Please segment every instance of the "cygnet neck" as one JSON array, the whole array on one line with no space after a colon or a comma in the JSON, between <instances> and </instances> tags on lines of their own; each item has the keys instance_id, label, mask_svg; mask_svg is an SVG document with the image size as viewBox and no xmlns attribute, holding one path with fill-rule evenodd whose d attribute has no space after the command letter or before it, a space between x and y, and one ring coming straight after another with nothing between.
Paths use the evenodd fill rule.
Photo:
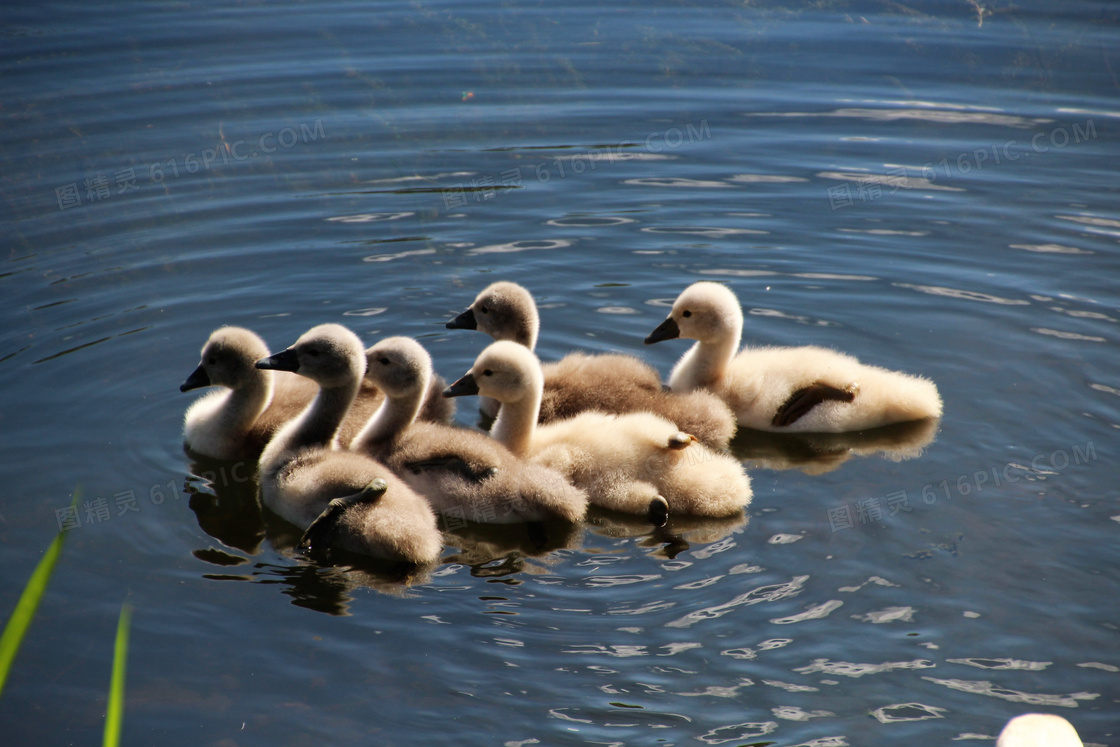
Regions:
<instances>
[{"instance_id":1,"label":"cygnet neck","mask_svg":"<svg viewBox=\"0 0 1120 747\"><path fill-rule=\"evenodd\" d=\"M403 394L392 397L386 390L384 401L359 434L354 439L351 445L351 450L368 450L373 447L386 443L402 433L415 422L422 407L425 394L429 387L431 374L429 370L421 375L419 383Z\"/></svg>"},{"instance_id":2,"label":"cygnet neck","mask_svg":"<svg viewBox=\"0 0 1120 747\"><path fill-rule=\"evenodd\" d=\"M253 368L246 382L236 388L230 389L222 406L218 412L218 427L222 433L247 433L270 405L274 392L274 379L272 370L261 370Z\"/></svg>"},{"instance_id":3,"label":"cygnet neck","mask_svg":"<svg viewBox=\"0 0 1120 747\"><path fill-rule=\"evenodd\" d=\"M539 385L524 394L520 399L508 402L502 402L500 410L491 430L491 435L516 455L520 457L528 456L535 431L542 397L542 387Z\"/></svg>"}]
</instances>

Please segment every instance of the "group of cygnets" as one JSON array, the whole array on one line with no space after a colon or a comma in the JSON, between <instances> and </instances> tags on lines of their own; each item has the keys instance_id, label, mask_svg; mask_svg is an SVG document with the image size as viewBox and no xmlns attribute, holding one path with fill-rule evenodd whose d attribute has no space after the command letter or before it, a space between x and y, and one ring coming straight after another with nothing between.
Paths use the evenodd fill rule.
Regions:
<instances>
[{"instance_id":1,"label":"group of cygnets","mask_svg":"<svg viewBox=\"0 0 1120 747\"><path fill-rule=\"evenodd\" d=\"M445 388L426 350L413 338L388 337L366 350L357 335L339 324L317 325L274 356L256 334L239 327L218 328L203 346L200 364L180 388L221 387L194 402L185 415L185 445L195 453L219 459L259 458L258 478L263 505L304 531L303 545L318 549L337 549L410 564L431 564L443 549L438 514L492 523L580 521L590 503L615 511L643 515L660 526L673 514L724 517L740 513L752 498L749 476L725 449L738 427L770 431L845 432L941 415L941 398L930 380L862 364L850 356L819 347L739 349L744 315L732 290L714 282L695 282L677 298L667 318L645 339L646 345L679 337L696 341L673 369L666 388L656 370L633 355L573 353L543 367L533 352L539 331L538 309L529 291L513 282L497 282L484 289L447 327L483 331L493 338L466 375ZM452 426L453 396L480 395L482 411L496 418L489 434Z\"/></svg>"},{"instance_id":2,"label":"group of cygnets","mask_svg":"<svg viewBox=\"0 0 1120 747\"><path fill-rule=\"evenodd\" d=\"M220 387L194 402L185 414L184 439L190 451L217 459L259 458L258 478L263 505L304 531L301 544L420 565L436 562L443 547L436 516L449 515L493 523L580 521L590 504L646 517L657 526L675 514L722 517L740 513L753 497L743 465L724 451L737 429L840 433L941 416L942 404L936 386L927 379L860 363L856 358L817 346L739 349L744 319L739 301L729 288L714 282L695 282L676 299L667 318L645 338L646 345L678 338L696 341L672 370L666 387L655 369L632 355L575 353L543 366L534 353L539 330L537 306L528 290L512 282L497 282L485 288L447 328L480 330L494 338L467 373L449 386L435 373L428 353L415 339L389 336L366 350L355 333L337 323L315 326L284 351L272 355L257 334L239 327L218 328L203 346L200 365L179 388ZM1081 746L1075 731L1063 718L1034 715L1017 717L1002 731L997 747ZM482 412L495 418L490 433L451 426L455 396L479 395Z\"/></svg>"}]
</instances>

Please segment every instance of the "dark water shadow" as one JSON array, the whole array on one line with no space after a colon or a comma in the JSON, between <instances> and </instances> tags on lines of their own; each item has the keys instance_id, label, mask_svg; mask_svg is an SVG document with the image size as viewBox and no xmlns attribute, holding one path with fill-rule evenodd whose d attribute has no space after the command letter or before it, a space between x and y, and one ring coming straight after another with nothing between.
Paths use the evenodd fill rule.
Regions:
<instances>
[{"instance_id":1,"label":"dark water shadow","mask_svg":"<svg viewBox=\"0 0 1120 747\"><path fill-rule=\"evenodd\" d=\"M466 522L444 532L444 544L453 550L444 556L443 562L449 564L461 564L469 567L471 575L479 578L500 579L507 583L520 583L514 577L523 573L539 572L555 561L555 551L575 549L582 544L583 524L555 520L543 522L525 522L509 524L486 524Z\"/></svg>"},{"instance_id":2,"label":"dark water shadow","mask_svg":"<svg viewBox=\"0 0 1120 747\"><path fill-rule=\"evenodd\" d=\"M672 514L664 527L653 527L645 517L612 511L593 505L587 515L587 526L592 533L609 538L639 538L639 545L651 549L650 554L671 559L695 545L709 545L724 539L746 527L750 519L744 511L731 517L717 518Z\"/></svg>"},{"instance_id":3,"label":"dark water shadow","mask_svg":"<svg viewBox=\"0 0 1120 747\"><path fill-rule=\"evenodd\" d=\"M932 418L848 433L775 433L741 428L728 447L733 455L755 467L778 470L797 469L809 475L823 474L835 470L851 458L877 456L898 462L916 458L933 442L939 430L940 419Z\"/></svg>"}]
</instances>

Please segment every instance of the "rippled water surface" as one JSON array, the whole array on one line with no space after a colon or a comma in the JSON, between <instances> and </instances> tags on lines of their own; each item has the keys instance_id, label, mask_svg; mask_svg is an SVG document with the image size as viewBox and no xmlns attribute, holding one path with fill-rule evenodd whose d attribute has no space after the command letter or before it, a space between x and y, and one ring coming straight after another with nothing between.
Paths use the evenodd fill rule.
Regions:
<instances>
[{"instance_id":1,"label":"rippled water surface","mask_svg":"<svg viewBox=\"0 0 1120 747\"><path fill-rule=\"evenodd\" d=\"M92 744L102 732L117 615L124 602L134 611L123 737L128 744L571 744L930 745L991 739L1015 713L1055 712L1074 722L1087 744L1120 745L1120 506L1116 462L1120 406L1120 206L1116 178L1120 138L1120 15L1112 2L911 2L546 4L517 0L499 5L436 2L32 5L0 9L2 287L0 601L5 616L63 520L76 524L0 700L5 744ZM193 397L178 392L210 330L227 323L254 328L277 350L317 322L344 322L370 343L389 333L420 337L446 378L464 372L486 339L442 326L495 278L525 283L542 305L541 358L554 359L575 348L639 353L667 373L684 344L641 345L682 287L700 278L727 282L743 301L750 344L823 344L936 380L947 408L940 424L846 437L782 439L743 433L732 446L751 472L756 498L738 521L674 523L665 532L602 514L540 551L515 530L448 533L442 564L417 579L314 564L292 550L293 530L257 510L251 464L192 463L181 450L181 414ZM458 420L474 425L473 401L462 401ZM77 515L64 513L80 487Z\"/></svg>"}]
</instances>

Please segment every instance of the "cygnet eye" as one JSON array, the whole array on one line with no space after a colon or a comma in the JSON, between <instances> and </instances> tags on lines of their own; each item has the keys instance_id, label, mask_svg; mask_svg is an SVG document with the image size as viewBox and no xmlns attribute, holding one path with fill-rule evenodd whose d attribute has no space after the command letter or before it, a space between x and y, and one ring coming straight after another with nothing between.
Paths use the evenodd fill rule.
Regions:
<instances>
[{"instance_id":1,"label":"cygnet eye","mask_svg":"<svg viewBox=\"0 0 1120 747\"><path fill-rule=\"evenodd\" d=\"M692 313L690 310L685 310L682 314L682 316L686 318L691 317Z\"/></svg>"},{"instance_id":2,"label":"cygnet eye","mask_svg":"<svg viewBox=\"0 0 1120 747\"><path fill-rule=\"evenodd\" d=\"M310 348L307 352L312 357L318 357L320 353L319 349L314 348Z\"/></svg>"},{"instance_id":3,"label":"cygnet eye","mask_svg":"<svg viewBox=\"0 0 1120 747\"><path fill-rule=\"evenodd\" d=\"M216 357L212 356L210 356L210 357L206 359L206 364L211 366L216 365L217 361Z\"/></svg>"},{"instance_id":4,"label":"cygnet eye","mask_svg":"<svg viewBox=\"0 0 1120 747\"><path fill-rule=\"evenodd\" d=\"M488 314L488 308L484 306L483 306L479 308L480 312L484 314Z\"/></svg>"},{"instance_id":5,"label":"cygnet eye","mask_svg":"<svg viewBox=\"0 0 1120 747\"><path fill-rule=\"evenodd\" d=\"M382 357L377 360L383 365L390 365L391 362L389 358L385 357Z\"/></svg>"},{"instance_id":6,"label":"cygnet eye","mask_svg":"<svg viewBox=\"0 0 1120 747\"><path fill-rule=\"evenodd\" d=\"M483 375L487 377L492 376L492 371L489 369L487 369L483 371Z\"/></svg>"}]
</instances>

